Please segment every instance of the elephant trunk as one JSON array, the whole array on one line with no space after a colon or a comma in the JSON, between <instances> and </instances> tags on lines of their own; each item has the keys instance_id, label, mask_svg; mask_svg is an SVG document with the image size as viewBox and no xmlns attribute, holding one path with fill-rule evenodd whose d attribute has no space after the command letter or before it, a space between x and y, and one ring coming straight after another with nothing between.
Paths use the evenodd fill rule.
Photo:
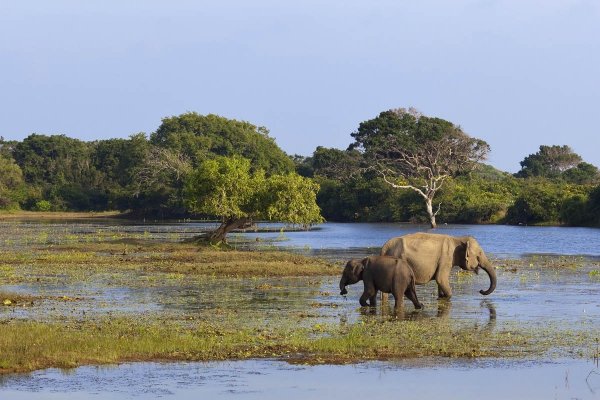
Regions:
<instances>
[{"instance_id":1,"label":"elephant trunk","mask_svg":"<svg viewBox=\"0 0 600 400\"><path fill-rule=\"evenodd\" d=\"M480 290L481 295L488 295L492 293L495 289L496 285L496 275L494 267L486 260L487 261L481 264L481 268L485 270L488 275L490 279L490 285L488 289L484 291L485 290Z\"/></svg>"},{"instance_id":2,"label":"elephant trunk","mask_svg":"<svg viewBox=\"0 0 600 400\"><path fill-rule=\"evenodd\" d=\"M340 294L343 295L347 294L346 285L346 281L345 277L342 277L340 281Z\"/></svg>"}]
</instances>

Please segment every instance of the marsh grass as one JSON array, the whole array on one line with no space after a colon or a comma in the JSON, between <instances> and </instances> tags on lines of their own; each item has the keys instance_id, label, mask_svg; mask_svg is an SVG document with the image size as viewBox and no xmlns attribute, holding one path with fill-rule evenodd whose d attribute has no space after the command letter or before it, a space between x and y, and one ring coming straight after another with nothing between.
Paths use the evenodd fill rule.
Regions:
<instances>
[{"instance_id":1,"label":"marsh grass","mask_svg":"<svg viewBox=\"0 0 600 400\"><path fill-rule=\"evenodd\" d=\"M0 346L0 373L23 372L49 367L74 367L86 364L101 364L131 361L166 360L189 360L199 361L256 358L277 358L293 362L308 363L346 363L368 360L386 360L413 357L435 356L456 358L529 356L546 351L560 341L564 345L579 347L591 338L583 332L563 333L545 327L544 332L521 330L482 330L474 332L472 327L438 321L372 320L351 325L319 324L306 328L296 328L291 323L264 328L241 327L231 319L215 316L212 320L192 321L145 321L134 318L63 323L45 323L12 321L1 325ZM541 342L535 338L542 333L546 339Z\"/></svg>"},{"instance_id":2,"label":"marsh grass","mask_svg":"<svg viewBox=\"0 0 600 400\"><path fill-rule=\"evenodd\" d=\"M32 220L37 221L41 220L54 219L67 220L71 219L75 220L99 218L115 218L124 217L125 215L117 211L91 212L53 212L31 211L24 211L20 210L12 211L4 211L0 211L0 220Z\"/></svg>"},{"instance_id":3,"label":"marsh grass","mask_svg":"<svg viewBox=\"0 0 600 400\"><path fill-rule=\"evenodd\" d=\"M3 277L16 279L19 271L23 277L44 274L66 274L82 279L91 273L136 271L145 273L158 272L191 275L227 277L330 276L339 274L340 267L329 262L294 254L272 251L261 252L249 251L221 250L210 247L199 248L195 245L177 244L149 244L132 246L119 243L98 243L37 247L17 252L9 250L0 251L0 271L8 271L0 277L0 284Z\"/></svg>"},{"instance_id":4,"label":"marsh grass","mask_svg":"<svg viewBox=\"0 0 600 400\"><path fill-rule=\"evenodd\" d=\"M530 266L537 266L549 269L567 269L576 270L584 267L589 264L589 260L582 256L570 256L562 255L558 256L540 255L535 255L526 259L529 263Z\"/></svg>"}]
</instances>

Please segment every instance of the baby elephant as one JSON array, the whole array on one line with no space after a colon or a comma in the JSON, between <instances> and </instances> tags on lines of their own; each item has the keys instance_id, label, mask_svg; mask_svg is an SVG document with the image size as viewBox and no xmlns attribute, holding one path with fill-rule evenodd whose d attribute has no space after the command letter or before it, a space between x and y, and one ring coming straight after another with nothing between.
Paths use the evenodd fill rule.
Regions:
<instances>
[{"instance_id":1,"label":"baby elephant","mask_svg":"<svg viewBox=\"0 0 600 400\"><path fill-rule=\"evenodd\" d=\"M376 306L376 296L378 290L386 293L390 293L394 296L395 302L395 309L403 306L403 295L413 302L416 309L421 309L422 305L418 300L415 289L415 278L412 270L405 260L388 256L370 256L363 259L352 259L348 261L344 269L340 283L341 296L347 294L346 285L354 284L363 279L364 287L364 291L360 299L361 306L367 306L367 298L371 307Z\"/></svg>"}]
</instances>

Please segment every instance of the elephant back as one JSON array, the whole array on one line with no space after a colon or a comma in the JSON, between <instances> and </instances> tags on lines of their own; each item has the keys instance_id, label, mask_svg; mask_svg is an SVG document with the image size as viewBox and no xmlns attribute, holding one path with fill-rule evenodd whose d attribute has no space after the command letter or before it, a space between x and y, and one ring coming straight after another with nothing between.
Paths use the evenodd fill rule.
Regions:
<instances>
[{"instance_id":1,"label":"elephant back","mask_svg":"<svg viewBox=\"0 0 600 400\"><path fill-rule=\"evenodd\" d=\"M438 256L441 249L446 245L453 243L453 238L447 235L418 232L389 239L383 246L380 254L399 258L408 255L415 254L421 252L425 252L431 255L436 254L436 258Z\"/></svg>"},{"instance_id":2,"label":"elephant back","mask_svg":"<svg viewBox=\"0 0 600 400\"><path fill-rule=\"evenodd\" d=\"M403 237L394 237L385 242L381 250L380 255L384 256L401 257L402 253L403 245Z\"/></svg>"}]
</instances>

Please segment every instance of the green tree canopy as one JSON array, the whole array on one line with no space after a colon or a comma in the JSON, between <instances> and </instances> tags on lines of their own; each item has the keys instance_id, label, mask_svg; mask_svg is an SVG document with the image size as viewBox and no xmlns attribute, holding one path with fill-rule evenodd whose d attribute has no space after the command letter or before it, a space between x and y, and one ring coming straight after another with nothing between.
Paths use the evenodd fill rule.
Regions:
<instances>
[{"instance_id":1,"label":"green tree canopy","mask_svg":"<svg viewBox=\"0 0 600 400\"><path fill-rule=\"evenodd\" d=\"M589 195L589 199L587 205L587 210L589 218L586 222L586 225L593 225L600 226L600 185L593 189Z\"/></svg>"},{"instance_id":2,"label":"green tree canopy","mask_svg":"<svg viewBox=\"0 0 600 400\"><path fill-rule=\"evenodd\" d=\"M206 160L199 165L189 176L185 185L184 196L187 207L194 212L219 217L223 223L209 237L210 241L217 242L224 241L229 232L258 219L274 220L306 225L323 221L316 203L316 194L319 186L311 180L300 176L294 173L266 176L263 170L252 171L250 160L237 156L231 157L218 157Z\"/></svg>"},{"instance_id":3,"label":"green tree canopy","mask_svg":"<svg viewBox=\"0 0 600 400\"><path fill-rule=\"evenodd\" d=\"M19 201L22 201L25 194L25 185L20 167L15 163L13 159L0 154L0 209L4 209L19 208Z\"/></svg>"},{"instance_id":4,"label":"green tree canopy","mask_svg":"<svg viewBox=\"0 0 600 400\"><path fill-rule=\"evenodd\" d=\"M570 183L583 185L596 184L600 181L600 172L597 167L593 165L586 162L581 162L575 167L569 168L562 173L562 178L566 181Z\"/></svg>"},{"instance_id":5,"label":"green tree canopy","mask_svg":"<svg viewBox=\"0 0 600 400\"><path fill-rule=\"evenodd\" d=\"M533 177L557 178L565 171L576 166L582 161L581 157L577 154L567 145L560 146L556 145L549 146L541 145L538 152L528 155L524 160L520 162L521 169L515 176L524 178Z\"/></svg>"},{"instance_id":6,"label":"green tree canopy","mask_svg":"<svg viewBox=\"0 0 600 400\"><path fill-rule=\"evenodd\" d=\"M503 220L508 210L512 205L520 189L518 179L507 173L503 174L487 165L468 175L464 175L453 179L449 179L440 193L439 200L444 206L440 214L440 218L447 222L470 223L495 223Z\"/></svg>"},{"instance_id":7,"label":"green tree canopy","mask_svg":"<svg viewBox=\"0 0 600 400\"><path fill-rule=\"evenodd\" d=\"M583 193L579 193L569 198L565 201L561 210L561 221L568 225L577 226L600 226L600 185L592 189L587 194Z\"/></svg>"},{"instance_id":8,"label":"green tree canopy","mask_svg":"<svg viewBox=\"0 0 600 400\"><path fill-rule=\"evenodd\" d=\"M106 195L98 189L102 180L101 174L97 171L92 162L93 146L89 143L61 135L45 136L47 135L32 134L14 146L13 157L22 170L25 181L32 187L38 188L44 198L51 201L55 209L71 209L75 210L96 209L106 208ZM29 199L33 202L41 199Z\"/></svg>"},{"instance_id":9,"label":"green tree canopy","mask_svg":"<svg viewBox=\"0 0 600 400\"><path fill-rule=\"evenodd\" d=\"M440 118L427 117L413 109L396 109L380 113L378 117L361 123L357 131L351 134L355 141L349 148L362 151L366 162L370 168L378 172L387 184L395 188L413 190L424 199L428 216L432 227L436 226L435 217L439 209L434 213L432 204L435 194L443 185L446 179L465 173L475 168L480 160L485 159L490 147L485 141L468 136L460 127Z\"/></svg>"},{"instance_id":10,"label":"green tree canopy","mask_svg":"<svg viewBox=\"0 0 600 400\"><path fill-rule=\"evenodd\" d=\"M135 170L143 163L149 149L150 145L144 133L139 133L130 136L129 139L111 139L92 142L92 163L97 170L103 173L106 180L116 183L123 187L129 185L134 177Z\"/></svg>"},{"instance_id":11,"label":"green tree canopy","mask_svg":"<svg viewBox=\"0 0 600 400\"><path fill-rule=\"evenodd\" d=\"M568 184L563 181L553 181L546 178L533 178L521 182L523 183L519 193L516 197L514 203L509 207L505 221L511 224L530 224L551 223L555 224L561 222L561 211L567 202L574 198L580 198L586 195L589 188L579 185Z\"/></svg>"},{"instance_id":12,"label":"green tree canopy","mask_svg":"<svg viewBox=\"0 0 600 400\"><path fill-rule=\"evenodd\" d=\"M92 153L91 157L93 166L101 175L102 179L98 187L108 195L108 202L107 207L111 209L128 210L141 208L140 183L138 176L138 170L144 168L151 146L144 133L137 133L126 139L111 139L92 142Z\"/></svg>"},{"instance_id":13,"label":"green tree canopy","mask_svg":"<svg viewBox=\"0 0 600 400\"><path fill-rule=\"evenodd\" d=\"M333 148L327 148L318 146L312 156L312 164L315 176L316 175L333 179L345 179L349 177L359 169L361 165L361 154L356 150L341 150Z\"/></svg>"},{"instance_id":14,"label":"green tree canopy","mask_svg":"<svg viewBox=\"0 0 600 400\"><path fill-rule=\"evenodd\" d=\"M251 160L253 169L263 169L267 174L292 172L294 168L294 163L277 145L266 128L256 126L248 122L229 119L213 114L203 115L193 112L189 112L176 116L164 118L158 129L151 135L150 139L152 144L183 154L191 161L193 166L198 166L207 158L218 156L232 156L237 155Z\"/></svg>"},{"instance_id":15,"label":"green tree canopy","mask_svg":"<svg viewBox=\"0 0 600 400\"><path fill-rule=\"evenodd\" d=\"M36 134L32 134L15 146L13 154L15 160L22 170L26 182L37 185L49 184L53 185L65 183L80 183L88 185L94 183L97 176L91 162L91 147L88 143L62 135L55 135L49 136Z\"/></svg>"}]
</instances>

